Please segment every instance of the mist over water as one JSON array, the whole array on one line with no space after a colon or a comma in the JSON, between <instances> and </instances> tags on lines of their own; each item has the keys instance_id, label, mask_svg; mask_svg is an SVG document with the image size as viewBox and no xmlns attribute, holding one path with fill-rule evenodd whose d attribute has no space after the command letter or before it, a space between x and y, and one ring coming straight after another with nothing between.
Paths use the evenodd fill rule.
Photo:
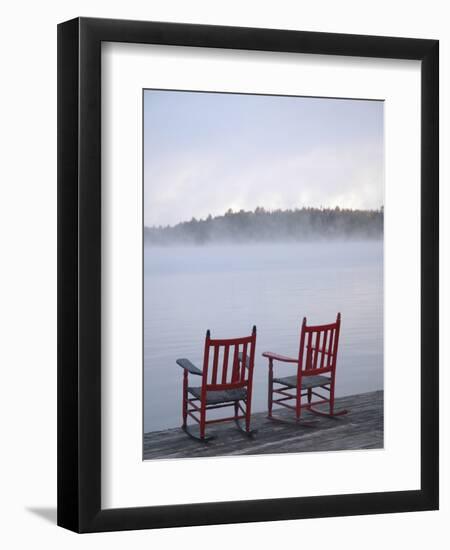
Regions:
<instances>
[{"instance_id":1,"label":"mist over water","mask_svg":"<svg viewBox=\"0 0 450 550\"><path fill-rule=\"evenodd\" d=\"M260 356L263 351L269 350L296 357L298 353L300 324L304 315L312 325L333 322L338 311L343 315L337 369L336 395L341 396L383 389L383 240L358 241L223 245L162 247L146 245L144 251L144 432L181 426L182 370L175 362L177 358L187 357L201 369L205 331L210 328L212 337L231 337L249 335L255 323L258 331L255 364L252 412L267 411L267 360ZM283 366L275 372L281 375L294 374L295 366ZM190 385L201 385L200 377L190 377Z\"/></svg>"}]
</instances>

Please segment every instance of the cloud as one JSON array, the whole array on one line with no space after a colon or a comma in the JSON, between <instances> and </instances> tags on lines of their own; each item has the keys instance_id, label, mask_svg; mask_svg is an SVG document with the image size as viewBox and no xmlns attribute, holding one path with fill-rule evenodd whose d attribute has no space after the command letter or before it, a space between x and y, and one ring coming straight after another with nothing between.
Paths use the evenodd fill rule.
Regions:
<instances>
[{"instance_id":1,"label":"cloud","mask_svg":"<svg viewBox=\"0 0 450 550\"><path fill-rule=\"evenodd\" d=\"M145 168L144 225L173 225L184 220L222 214L229 208L236 210L253 210L257 206L263 206L267 209L282 209L309 206L356 208L379 208L384 202L384 178L383 153L379 143L362 142L358 143L345 143L322 147L317 146L307 151L270 151L262 149L259 153L242 145L241 149L217 151L218 148L186 150L154 159L146 159Z\"/></svg>"}]
</instances>

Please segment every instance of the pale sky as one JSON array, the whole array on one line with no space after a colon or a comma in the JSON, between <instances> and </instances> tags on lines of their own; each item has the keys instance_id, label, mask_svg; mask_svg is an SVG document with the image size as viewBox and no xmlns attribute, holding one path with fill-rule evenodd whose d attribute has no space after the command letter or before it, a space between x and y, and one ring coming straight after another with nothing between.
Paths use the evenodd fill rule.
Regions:
<instances>
[{"instance_id":1,"label":"pale sky","mask_svg":"<svg viewBox=\"0 0 450 550\"><path fill-rule=\"evenodd\" d=\"M268 209L300 208L304 206L378 209L384 202L383 101L352 100L146 90L144 94L144 225L173 225L181 221L224 214L230 207L234 210L254 210L258 205Z\"/></svg>"}]
</instances>

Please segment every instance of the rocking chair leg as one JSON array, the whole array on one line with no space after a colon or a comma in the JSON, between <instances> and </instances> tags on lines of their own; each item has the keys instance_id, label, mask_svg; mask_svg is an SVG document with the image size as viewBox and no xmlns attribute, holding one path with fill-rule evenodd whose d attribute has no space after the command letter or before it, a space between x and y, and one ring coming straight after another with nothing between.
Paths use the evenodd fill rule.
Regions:
<instances>
[{"instance_id":1,"label":"rocking chair leg","mask_svg":"<svg viewBox=\"0 0 450 550\"><path fill-rule=\"evenodd\" d=\"M246 427L244 428L242 427L240 422L237 417L238 417L239 413L239 407L238 402L235 402L234 408L235 412L235 423L238 429L244 434L249 437L251 437L258 431L256 430L251 430L250 427L250 414L249 412L250 410L247 402L246 405L247 409L246 414Z\"/></svg>"},{"instance_id":2,"label":"rocking chair leg","mask_svg":"<svg viewBox=\"0 0 450 550\"><path fill-rule=\"evenodd\" d=\"M271 358L269 361L269 367L268 400L268 418L272 418L273 402L273 361Z\"/></svg>"},{"instance_id":3,"label":"rocking chair leg","mask_svg":"<svg viewBox=\"0 0 450 550\"><path fill-rule=\"evenodd\" d=\"M203 441L205 439L205 435L206 421L205 423L206 417L206 413L205 404L203 403L201 404L200 421L200 437Z\"/></svg>"},{"instance_id":4,"label":"rocking chair leg","mask_svg":"<svg viewBox=\"0 0 450 550\"><path fill-rule=\"evenodd\" d=\"M215 439L215 436L208 436L200 437L195 435L189 430L187 425L183 425L182 428L185 433L191 438L199 442L206 443L207 443L212 440Z\"/></svg>"},{"instance_id":5,"label":"rocking chair leg","mask_svg":"<svg viewBox=\"0 0 450 550\"><path fill-rule=\"evenodd\" d=\"M188 395L187 397L188 378L187 371L184 372L183 381L183 394L182 411L183 425L182 423L183 428L186 427L187 423L187 403Z\"/></svg>"},{"instance_id":6,"label":"rocking chair leg","mask_svg":"<svg viewBox=\"0 0 450 550\"><path fill-rule=\"evenodd\" d=\"M206 443L216 438L214 436L205 436L206 422L206 409L203 404L201 406L199 428L199 436L195 435L189 428L187 422L187 394L186 396L186 420L184 417L184 409L183 412L183 423L182 428L185 433L190 437L195 440L204 443Z\"/></svg>"},{"instance_id":7,"label":"rocking chair leg","mask_svg":"<svg viewBox=\"0 0 450 550\"><path fill-rule=\"evenodd\" d=\"M312 420L302 420L301 417L302 406L301 404L301 390L296 390L300 392L299 395L300 396L297 402L296 420L296 424L300 426L308 427L312 427L316 426L317 422L318 421ZM306 406L304 405L303 405L304 408Z\"/></svg>"},{"instance_id":8,"label":"rocking chair leg","mask_svg":"<svg viewBox=\"0 0 450 550\"><path fill-rule=\"evenodd\" d=\"M301 418L301 413L302 409L301 402L301 394L300 399L296 399L295 415L295 419L283 418L277 415L273 416L272 413L269 418L275 421L280 423L293 425L303 427L311 428L317 426L318 422L317 420L305 420ZM303 405L304 408L307 405Z\"/></svg>"},{"instance_id":9,"label":"rocking chair leg","mask_svg":"<svg viewBox=\"0 0 450 550\"><path fill-rule=\"evenodd\" d=\"M252 435L254 435L258 431L255 429L252 430L250 427L251 419L251 399L247 401L246 402L246 430L247 434Z\"/></svg>"},{"instance_id":10,"label":"rocking chair leg","mask_svg":"<svg viewBox=\"0 0 450 550\"><path fill-rule=\"evenodd\" d=\"M245 423L246 427L246 431L249 433L251 431L250 428L250 403L247 402L246 405L246 419Z\"/></svg>"},{"instance_id":11,"label":"rocking chair leg","mask_svg":"<svg viewBox=\"0 0 450 550\"><path fill-rule=\"evenodd\" d=\"M325 411L320 411L310 406L309 408L310 412L314 414L331 418L342 416L348 413L347 409L343 409L339 411L334 411L334 382L332 382L330 389L329 412L329 413L323 412Z\"/></svg>"},{"instance_id":12,"label":"rocking chair leg","mask_svg":"<svg viewBox=\"0 0 450 550\"><path fill-rule=\"evenodd\" d=\"M296 421L298 422L300 421L301 413L301 390L298 386L297 388L296 401Z\"/></svg>"}]
</instances>

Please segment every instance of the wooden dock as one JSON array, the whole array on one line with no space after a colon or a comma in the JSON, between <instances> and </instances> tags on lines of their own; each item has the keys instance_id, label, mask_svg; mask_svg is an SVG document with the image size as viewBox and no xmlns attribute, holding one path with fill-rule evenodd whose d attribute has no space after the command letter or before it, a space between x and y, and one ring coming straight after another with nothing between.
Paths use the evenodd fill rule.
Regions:
<instances>
[{"instance_id":1,"label":"wooden dock","mask_svg":"<svg viewBox=\"0 0 450 550\"><path fill-rule=\"evenodd\" d=\"M263 412L252 414L252 428L258 431L251 439L240 432L232 421L207 427L208 433L217 437L206 444L190 439L180 428L176 428L144 434L144 459L190 458L218 456L269 454L367 449L383 448L383 390L336 399L336 409L348 408L349 414L334 418L321 417L305 412L302 418L315 421L313 425L308 427L295 424L292 412L287 410L274 410L278 416L289 422L270 421Z\"/></svg>"}]
</instances>

